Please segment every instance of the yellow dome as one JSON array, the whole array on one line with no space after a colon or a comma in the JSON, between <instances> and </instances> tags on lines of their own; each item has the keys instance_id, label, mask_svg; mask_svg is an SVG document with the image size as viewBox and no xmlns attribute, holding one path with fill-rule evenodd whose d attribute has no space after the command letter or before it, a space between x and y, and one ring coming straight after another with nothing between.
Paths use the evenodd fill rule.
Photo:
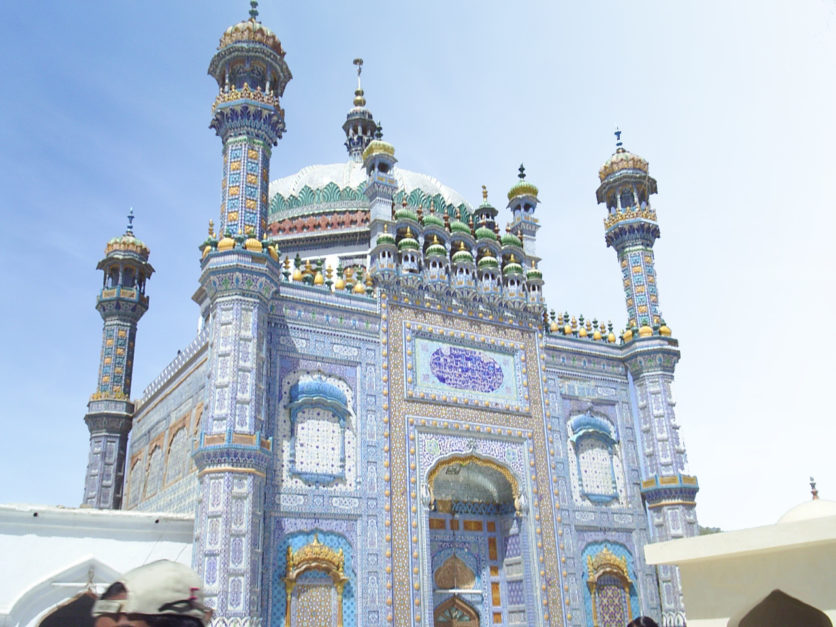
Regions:
<instances>
[{"instance_id":1,"label":"yellow dome","mask_svg":"<svg viewBox=\"0 0 836 627\"><path fill-rule=\"evenodd\" d=\"M570 325L569 324L565 324L567 325L564 325L563 331L565 335L571 335L572 333L572 329Z\"/></svg>"},{"instance_id":2,"label":"yellow dome","mask_svg":"<svg viewBox=\"0 0 836 627\"><path fill-rule=\"evenodd\" d=\"M302 281L302 272L299 268L295 268L293 271L292 276L292 280L295 281Z\"/></svg>"},{"instance_id":3,"label":"yellow dome","mask_svg":"<svg viewBox=\"0 0 836 627\"><path fill-rule=\"evenodd\" d=\"M649 337L653 335L653 331L651 327L647 325L642 325L639 329L638 333L639 337L643 338L645 337Z\"/></svg>"},{"instance_id":4,"label":"yellow dome","mask_svg":"<svg viewBox=\"0 0 836 627\"><path fill-rule=\"evenodd\" d=\"M313 281L314 285L320 286L324 284L324 279L322 273L319 271L317 271Z\"/></svg>"},{"instance_id":5,"label":"yellow dome","mask_svg":"<svg viewBox=\"0 0 836 627\"><path fill-rule=\"evenodd\" d=\"M357 281L354 286L352 291L356 294L364 294L365 292L365 287L363 283L359 281Z\"/></svg>"},{"instance_id":6,"label":"yellow dome","mask_svg":"<svg viewBox=\"0 0 836 627\"><path fill-rule=\"evenodd\" d=\"M217 249L219 251L224 251L233 249L235 246L235 240L230 237L224 237L218 242Z\"/></svg>"},{"instance_id":7,"label":"yellow dome","mask_svg":"<svg viewBox=\"0 0 836 627\"><path fill-rule=\"evenodd\" d=\"M265 45L283 58L286 55L282 48L280 40L276 36L271 30L253 18L240 22L228 28L221 37L218 48L220 49L237 42L257 42Z\"/></svg>"},{"instance_id":8,"label":"yellow dome","mask_svg":"<svg viewBox=\"0 0 836 627\"><path fill-rule=\"evenodd\" d=\"M632 330L627 329L622 336L622 339L626 342L630 342L633 338L633 334Z\"/></svg>"},{"instance_id":9,"label":"yellow dome","mask_svg":"<svg viewBox=\"0 0 836 627\"><path fill-rule=\"evenodd\" d=\"M583 327L581 327L579 332L579 336L582 337L587 337L588 334L586 329Z\"/></svg>"},{"instance_id":10,"label":"yellow dome","mask_svg":"<svg viewBox=\"0 0 836 627\"><path fill-rule=\"evenodd\" d=\"M244 245L247 250L254 252L262 252L263 248L260 241L252 237L251 237L246 240Z\"/></svg>"},{"instance_id":11,"label":"yellow dome","mask_svg":"<svg viewBox=\"0 0 836 627\"><path fill-rule=\"evenodd\" d=\"M557 322L553 320L550 324L549 329L552 332L558 332L559 330L559 326Z\"/></svg>"},{"instance_id":12,"label":"yellow dome","mask_svg":"<svg viewBox=\"0 0 836 627\"><path fill-rule=\"evenodd\" d=\"M363 152L362 158L364 162L371 157L377 154L386 154L394 158L395 150L393 145L379 139L376 139L371 141Z\"/></svg>"},{"instance_id":13,"label":"yellow dome","mask_svg":"<svg viewBox=\"0 0 836 627\"><path fill-rule=\"evenodd\" d=\"M646 173L648 172L648 162L644 159L626 150L622 147L619 147L609 160L599 169L599 179L602 181L607 177L614 173L622 170L631 169L640 170Z\"/></svg>"},{"instance_id":14,"label":"yellow dome","mask_svg":"<svg viewBox=\"0 0 836 627\"><path fill-rule=\"evenodd\" d=\"M596 329L593 334L593 340L595 340L597 341L602 339L602 336L600 331Z\"/></svg>"},{"instance_id":15,"label":"yellow dome","mask_svg":"<svg viewBox=\"0 0 836 627\"><path fill-rule=\"evenodd\" d=\"M671 337L671 330L667 325L663 324L662 324L659 330L660 335L667 337Z\"/></svg>"},{"instance_id":16,"label":"yellow dome","mask_svg":"<svg viewBox=\"0 0 836 627\"><path fill-rule=\"evenodd\" d=\"M277 249L275 245L271 245L267 247L269 255L274 261L278 261L279 259L278 253Z\"/></svg>"},{"instance_id":17,"label":"yellow dome","mask_svg":"<svg viewBox=\"0 0 836 627\"><path fill-rule=\"evenodd\" d=\"M615 343L616 341L616 337L614 333L610 332L607 337L607 341L610 343Z\"/></svg>"},{"instance_id":18,"label":"yellow dome","mask_svg":"<svg viewBox=\"0 0 836 627\"><path fill-rule=\"evenodd\" d=\"M338 277L335 282L334 285L335 290L344 290L346 286L346 282L345 281L342 277Z\"/></svg>"}]
</instances>

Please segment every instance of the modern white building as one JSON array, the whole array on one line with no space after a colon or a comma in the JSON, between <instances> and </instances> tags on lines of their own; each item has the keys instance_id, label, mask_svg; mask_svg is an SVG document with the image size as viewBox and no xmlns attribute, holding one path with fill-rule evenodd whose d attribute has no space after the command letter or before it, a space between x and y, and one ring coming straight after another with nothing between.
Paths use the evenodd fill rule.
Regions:
<instances>
[{"instance_id":1,"label":"modern white building","mask_svg":"<svg viewBox=\"0 0 836 627\"><path fill-rule=\"evenodd\" d=\"M645 547L646 562L660 566L675 565L679 567L689 627L763 627L797 625L808 627L831 626L836 618L836 502L818 498L789 509L775 524L754 528L650 544Z\"/></svg>"}]
</instances>

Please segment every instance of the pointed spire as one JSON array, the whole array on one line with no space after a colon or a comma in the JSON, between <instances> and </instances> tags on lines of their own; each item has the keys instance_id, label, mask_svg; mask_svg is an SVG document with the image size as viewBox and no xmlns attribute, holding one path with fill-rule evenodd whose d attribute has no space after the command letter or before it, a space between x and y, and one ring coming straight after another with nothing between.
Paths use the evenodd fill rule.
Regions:
<instances>
[{"instance_id":1,"label":"pointed spire","mask_svg":"<svg viewBox=\"0 0 836 627\"><path fill-rule=\"evenodd\" d=\"M621 139L621 135L622 133L621 129L617 126L615 132L614 130L614 134L616 138L616 144L617 152L619 149L623 149L623 143Z\"/></svg>"},{"instance_id":2,"label":"pointed spire","mask_svg":"<svg viewBox=\"0 0 836 627\"><path fill-rule=\"evenodd\" d=\"M132 225L134 218L134 212L132 206L129 210L127 218L128 220L128 224L126 228L126 233L131 234L133 234L133 230Z\"/></svg>"},{"instance_id":3,"label":"pointed spire","mask_svg":"<svg viewBox=\"0 0 836 627\"><path fill-rule=\"evenodd\" d=\"M375 131L374 135L375 139L382 139L383 135L382 126L378 121Z\"/></svg>"},{"instance_id":4,"label":"pointed spire","mask_svg":"<svg viewBox=\"0 0 836 627\"><path fill-rule=\"evenodd\" d=\"M482 185L482 193L483 203L487 203L488 196L488 192L486 186L487 185Z\"/></svg>"},{"instance_id":5,"label":"pointed spire","mask_svg":"<svg viewBox=\"0 0 836 627\"><path fill-rule=\"evenodd\" d=\"M257 21L258 15L258 0L251 0L250 5L251 7L249 11L250 19L253 21Z\"/></svg>"},{"instance_id":6,"label":"pointed spire","mask_svg":"<svg viewBox=\"0 0 836 627\"><path fill-rule=\"evenodd\" d=\"M523 181L526 177L524 165L521 163L518 169L519 171L518 178Z\"/></svg>"},{"instance_id":7,"label":"pointed spire","mask_svg":"<svg viewBox=\"0 0 836 627\"><path fill-rule=\"evenodd\" d=\"M364 92L361 85L361 76L363 63L364 63L362 58L354 58L353 63L357 68L357 87L355 91L355 96L353 104L358 107L363 107L366 103L364 96Z\"/></svg>"},{"instance_id":8,"label":"pointed spire","mask_svg":"<svg viewBox=\"0 0 836 627\"><path fill-rule=\"evenodd\" d=\"M812 498L813 500L817 500L819 499L818 492L815 479L812 477L810 477L810 483Z\"/></svg>"}]
</instances>

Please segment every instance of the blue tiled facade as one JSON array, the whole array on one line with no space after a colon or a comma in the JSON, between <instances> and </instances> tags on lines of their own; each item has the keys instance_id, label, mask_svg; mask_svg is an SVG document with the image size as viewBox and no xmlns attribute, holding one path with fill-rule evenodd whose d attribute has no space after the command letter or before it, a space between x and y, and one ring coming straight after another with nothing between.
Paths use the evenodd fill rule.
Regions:
<instances>
[{"instance_id":1,"label":"blue tiled facade","mask_svg":"<svg viewBox=\"0 0 836 627\"><path fill-rule=\"evenodd\" d=\"M536 249L538 190L522 173L508 193L509 231L500 237L497 211L484 196L476 209L433 178L400 169L393 146L382 140L359 85L345 125L349 163L315 167L269 184L269 158L285 127L279 99L290 76L280 42L255 16L226 30L209 69L220 85L211 123L224 144L223 198L218 226L201 246L199 304L203 319L201 330L134 404L101 382L94 402L116 404L96 423L86 487L95 506L195 513L194 565L204 578L217 625L442 625L454 615L480 625L605 625L608 616L651 614L667 625L685 624L677 571L647 566L641 549L646 542L695 534L696 479L688 474L670 392L679 346L659 314L652 247L659 230L648 199L656 190L645 161L620 147L601 169L598 200L607 206L606 235L623 272L628 321L625 331L547 310ZM128 320L125 341L133 345L137 325ZM115 366L104 351L101 380ZM125 488L122 503L104 497ZM125 481L114 481L121 462Z\"/></svg>"}]
</instances>

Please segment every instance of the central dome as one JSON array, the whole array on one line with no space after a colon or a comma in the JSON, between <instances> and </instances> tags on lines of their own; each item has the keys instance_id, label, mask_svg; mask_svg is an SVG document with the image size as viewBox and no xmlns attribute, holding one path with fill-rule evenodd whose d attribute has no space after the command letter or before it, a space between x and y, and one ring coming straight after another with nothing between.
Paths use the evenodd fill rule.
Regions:
<instances>
[{"instance_id":1,"label":"central dome","mask_svg":"<svg viewBox=\"0 0 836 627\"><path fill-rule=\"evenodd\" d=\"M368 223L369 202L364 193L368 178L362 163L352 160L343 163L308 166L292 175L272 181L269 186L270 202L268 220L268 230L275 235L282 236L317 229L324 229L329 231L358 230ZM428 212L434 207L435 212L448 214L452 218L462 215L465 221L471 212L470 206L461 194L429 175L414 172L397 167L391 172L399 186L394 199L396 206L401 206L405 196L408 206Z\"/></svg>"}]
</instances>

